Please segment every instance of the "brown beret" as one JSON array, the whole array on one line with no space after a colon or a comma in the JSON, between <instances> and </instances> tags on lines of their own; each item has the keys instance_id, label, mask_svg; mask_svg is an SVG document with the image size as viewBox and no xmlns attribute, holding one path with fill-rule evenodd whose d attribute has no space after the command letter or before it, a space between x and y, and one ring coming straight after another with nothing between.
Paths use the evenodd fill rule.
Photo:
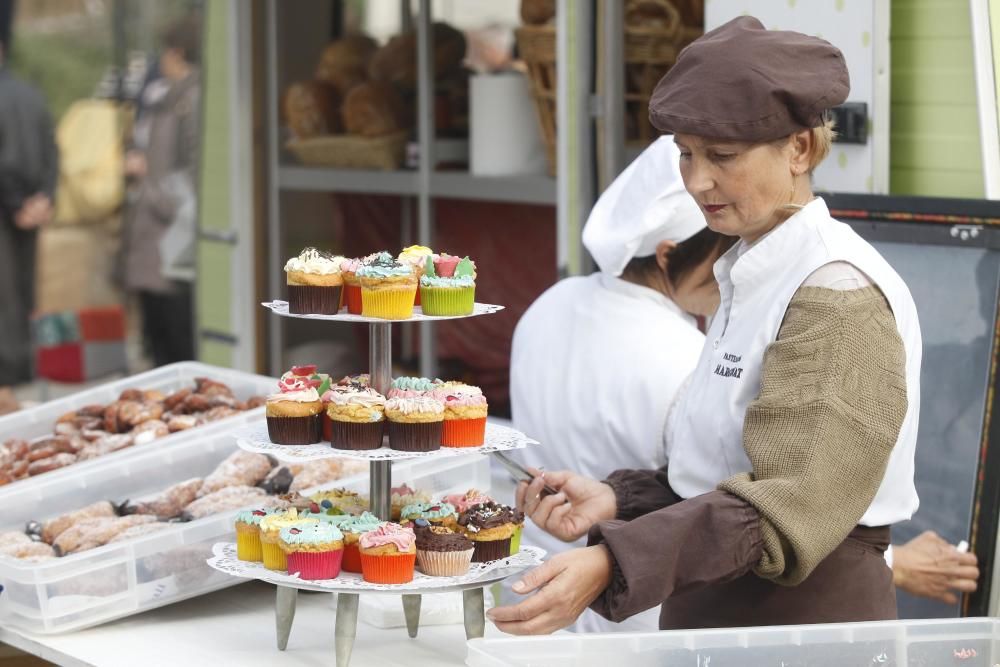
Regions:
<instances>
[{"instance_id":1,"label":"brown beret","mask_svg":"<svg viewBox=\"0 0 1000 667\"><path fill-rule=\"evenodd\" d=\"M707 33L682 50L675 64L659 82L653 92L649 104L649 116L652 124L664 133L683 133L712 138L748 141L768 141L823 124L823 113L846 100L850 87L849 76L842 52L827 41L792 31L769 31L754 17L743 15Z\"/></svg>"}]
</instances>

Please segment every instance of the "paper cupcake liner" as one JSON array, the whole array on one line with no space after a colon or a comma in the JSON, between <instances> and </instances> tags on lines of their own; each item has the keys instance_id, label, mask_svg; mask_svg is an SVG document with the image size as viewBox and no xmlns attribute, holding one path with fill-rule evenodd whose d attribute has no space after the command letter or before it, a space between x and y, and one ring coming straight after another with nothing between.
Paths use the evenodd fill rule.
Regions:
<instances>
[{"instance_id":1,"label":"paper cupcake liner","mask_svg":"<svg viewBox=\"0 0 1000 667\"><path fill-rule=\"evenodd\" d=\"M391 289L373 290L362 288L362 316L393 320L402 320L411 318L413 313L415 287L403 289Z\"/></svg>"},{"instance_id":2,"label":"paper cupcake liner","mask_svg":"<svg viewBox=\"0 0 1000 667\"><path fill-rule=\"evenodd\" d=\"M263 560L262 545L260 538L259 529L254 530L237 528L236 532L237 548L237 559L249 562L260 562Z\"/></svg>"},{"instance_id":3,"label":"paper cupcake liner","mask_svg":"<svg viewBox=\"0 0 1000 667\"><path fill-rule=\"evenodd\" d=\"M332 421L325 412L321 414L322 428L322 437L323 441L330 442L332 438Z\"/></svg>"},{"instance_id":4,"label":"paper cupcake liner","mask_svg":"<svg viewBox=\"0 0 1000 667\"><path fill-rule=\"evenodd\" d=\"M318 414L313 416L303 417L267 417L268 436L272 443L283 445L304 445L322 442L322 416Z\"/></svg>"},{"instance_id":5,"label":"paper cupcake liner","mask_svg":"<svg viewBox=\"0 0 1000 667\"><path fill-rule=\"evenodd\" d=\"M266 569L277 571L283 571L287 570L287 558L285 553L277 543L273 543L262 542L262 561Z\"/></svg>"},{"instance_id":6,"label":"paper cupcake liner","mask_svg":"<svg viewBox=\"0 0 1000 667\"><path fill-rule=\"evenodd\" d=\"M369 583L386 584L399 584L411 582L413 578L416 554L381 555L377 556L360 553L363 579Z\"/></svg>"},{"instance_id":7,"label":"paper cupcake liner","mask_svg":"<svg viewBox=\"0 0 1000 667\"><path fill-rule=\"evenodd\" d=\"M512 556L520 552L520 546L521 538L523 531L523 524L518 525L511 539L510 551L510 555Z\"/></svg>"},{"instance_id":8,"label":"paper cupcake liner","mask_svg":"<svg viewBox=\"0 0 1000 667\"><path fill-rule=\"evenodd\" d=\"M353 285L349 284L344 287L344 298L349 314L361 315L362 311L362 289L360 284Z\"/></svg>"},{"instance_id":9,"label":"paper cupcake liner","mask_svg":"<svg viewBox=\"0 0 1000 667\"><path fill-rule=\"evenodd\" d=\"M380 448L383 442L384 426L384 421L375 422L357 423L332 420L330 441L333 448L344 450L371 450Z\"/></svg>"},{"instance_id":10,"label":"paper cupcake liner","mask_svg":"<svg viewBox=\"0 0 1000 667\"><path fill-rule=\"evenodd\" d=\"M288 285L288 312L295 314L315 314L336 315L340 308L342 286L310 286Z\"/></svg>"},{"instance_id":11,"label":"paper cupcake liner","mask_svg":"<svg viewBox=\"0 0 1000 667\"><path fill-rule=\"evenodd\" d=\"M453 316L468 315L473 312L475 299L475 287L449 288L421 286L420 291L423 314L437 316Z\"/></svg>"},{"instance_id":12,"label":"paper cupcake liner","mask_svg":"<svg viewBox=\"0 0 1000 667\"><path fill-rule=\"evenodd\" d=\"M343 558L341 566L344 571L355 573L362 573L362 567L359 545L355 543L353 544L345 544Z\"/></svg>"},{"instance_id":13,"label":"paper cupcake liner","mask_svg":"<svg viewBox=\"0 0 1000 667\"><path fill-rule=\"evenodd\" d=\"M421 306L422 304L421 292L418 288L415 293L414 301L414 305L417 306Z\"/></svg>"},{"instance_id":14,"label":"paper cupcake liner","mask_svg":"<svg viewBox=\"0 0 1000 667\"><path fill-rule=\"evenodd\" d=\"M441 443L442 421L423 423L409 423L389 421L388 426L390 448L398 451L419 452L434 451L440 449Z\"/></svg>"},{"instance_id":15,"label":"paper cupcake liner","mask_svg":"<svg viewBox=\"0 0 1000 667\"><path fill-rule=\"evenodd\" d=\"M293 552L287 554L287 570L289 574L299 573L300 578L306 580L316 580L333 579L340 574L344 552L344 548L323 552Z\"/></svg>"},{"instance_id":16,"label":"paper cupcake liner","mask_svg":"<svg viewBox=\"0 0 1000 667\"><path fill-rule=\"evenodd\" d=\"M467 447L484 445L486 424L486 417L476 419L444 420L442 429L441 444L446 447Z\"/></svg>"},{"instance_id":17,"label":"paper cupcake liner","mask_svg":"<svg viewBox=\"0 0 1000 667\"><path fill-rule=\"evenodd\" d=\"M511 542L511 538L506 538L501 540L483 541L474 541L475 548L471 562L484 563L508 557L510 554Z\"/></svg>"},{"instance_id":18,"label":"paper cupcake liner","mask_svg":"<svg viewBox=\"0 0 1000 667\"><path fill-rule=\"evenodd\" d=\"M473 554L475 549L468 549L464 551L435 551L418 549L417 556L420 568L423 573L430 576L461 576L468 572Z\"/></svg>"}]
</instances>

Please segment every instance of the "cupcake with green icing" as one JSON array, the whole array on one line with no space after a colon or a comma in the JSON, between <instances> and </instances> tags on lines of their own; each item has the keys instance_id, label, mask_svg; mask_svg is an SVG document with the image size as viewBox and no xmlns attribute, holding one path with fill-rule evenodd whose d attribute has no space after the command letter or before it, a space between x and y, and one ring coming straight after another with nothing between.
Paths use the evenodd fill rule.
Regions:
<instances>
[{"instance_id":1,"label":"cupcake with green icing","mask_svg":"<svg viewBox=\"0 0 1000 667\"><path fill-rule=\"evenodd\" d=\"M344 536L344 554L342 564L342 569L347 572L361 573L361 561L358 543L361 536L365 533L375 530L385 522L369 512L364 512L359 516L355 516L339 524L339 528Z\"/></svg>"},{"instance_id":2,"label":"cupcake with green icing","mask_svg":"<svg viewBox=\"0 0 1000 667\"><path fill-rule=\"evenodd\" d=\"M287 557L287 569L290 575L297 573L300 578L306 580L318 580L333 579L340 573L344 551L343 533L333 523L322 522L290 526L281 529L279 533L279 544Z\"/></svg>"},{"instance_id":3,"label":"cupcake with green icing","mask_svg":"<svg viewBox=\"0 0 1000 667\"><path fill-rule=\"evenodd\" d=\"M474 308L476 269L475 264L467 257L461 259L446 254L426 258L424 275L420 277L420 286L422 309L423 314L435 316L459 316L472 314Z\"/></svg>"},{"instance_id":4,"label":"cupcake with green icing","mask_svg":"<svg viewBox=\"0 0 1000 667\"><path fill-rule=\"evenodd\" d=\"M406 376L393 379L391 386L385 398L412 398L425 395L437 389L442 385L442 381L438 379L432 380L422 377L407 377Z\"/></svg>"},{"instance_id":5,"label":"cupcake with green icing","mask_svg":"<svg viewBox=\"0 0 1000 667\"><path fill-rule=\"evenodd\" d=\"M433 525L447 527L453 529L457 528L458 514L454 506L446 502L436 503L413 503L402 508L400 516L401 522L414 521L418 519L424 519Z\"/></svg>"}]
</instances>

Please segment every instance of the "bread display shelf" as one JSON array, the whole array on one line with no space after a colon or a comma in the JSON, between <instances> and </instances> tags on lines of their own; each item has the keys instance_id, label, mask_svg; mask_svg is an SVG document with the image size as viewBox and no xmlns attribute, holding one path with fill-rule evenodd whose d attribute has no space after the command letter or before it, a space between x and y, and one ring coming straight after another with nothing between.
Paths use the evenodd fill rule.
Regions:
<instances>
[{"instance_id":1,"label":"bread display shelf","mask_svg":"<svg viewBox=\"0 0 1000 667\"><path fill-rule=\"evenodd\" d=\"M415 306L411 317L404 320L390 320L351 314L344 311L336 315L304 314L288 313L288 303L282 299L269 302L262 302L263 306L280 316L304 319L340 322L380 324L404 322L438 321L460 319L497 313L503 310L504 306L476 303L472 314L459 316L436 316L424 315L420 306Z\"/></svg>"},{"instance_id":2,"label":"bread display shelf","mask_svg":"<svg viewBox=\"0 0 1000 667\"><path fill-rule=\"evenodd\" d=\"M297 575L266 569L262 563L241 561L236 557L236 545L232 543L216 543L213 548L213 557L207 560L208 565L215 570L236 577L257 579L272 584L316 592L339 593L385 593L390 594L455 592L469 588L487 586L541 564L546 552L540 548L524 546L516 555L487 563L472 563L469 572L465 575L453 577L433 577L415 570L413 581L403 584L375 584L364 581L361 575L342 571L335 579L313 581L300 579Z\"/></svg>"},{"instance_id":3,"label":"bread display shelf","mask_svg":"<svg viewBox=\"0 0 1000 667\"><path fill-rule=\"evenodd\" d=\"M523 448L538 442L511 428L487 422L485 444L478 447L442 447L438 450L427 452L415 452L399 451L384 447L374 450L361 451L333 449L328 442L307 445L280 445L271 442L268 435L266 423L261 422L242 429L236 433L238 446L243 450L270 455L282 461L297 463L332 458L343 458L373 461L397 461L418 458L439 458L489 453Z\"/></svg>"}]
</instances>

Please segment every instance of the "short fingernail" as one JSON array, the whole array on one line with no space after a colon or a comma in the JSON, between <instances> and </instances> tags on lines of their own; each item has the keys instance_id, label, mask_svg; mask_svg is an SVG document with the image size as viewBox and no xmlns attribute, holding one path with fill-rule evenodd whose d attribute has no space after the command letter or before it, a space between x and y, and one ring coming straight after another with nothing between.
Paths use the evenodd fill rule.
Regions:
<instances>
[{"instance_id":1,"label":"short fingernail","mask_svg":"<svg viewBox=\"0 0 1000 667\"><path fill-rule=\"evenodd\" d=\"M523 582L520 581L516 582L512 585L512 589L516 592L520 592L524 590L525 586Z\"/></svg>"}]
</instances>

